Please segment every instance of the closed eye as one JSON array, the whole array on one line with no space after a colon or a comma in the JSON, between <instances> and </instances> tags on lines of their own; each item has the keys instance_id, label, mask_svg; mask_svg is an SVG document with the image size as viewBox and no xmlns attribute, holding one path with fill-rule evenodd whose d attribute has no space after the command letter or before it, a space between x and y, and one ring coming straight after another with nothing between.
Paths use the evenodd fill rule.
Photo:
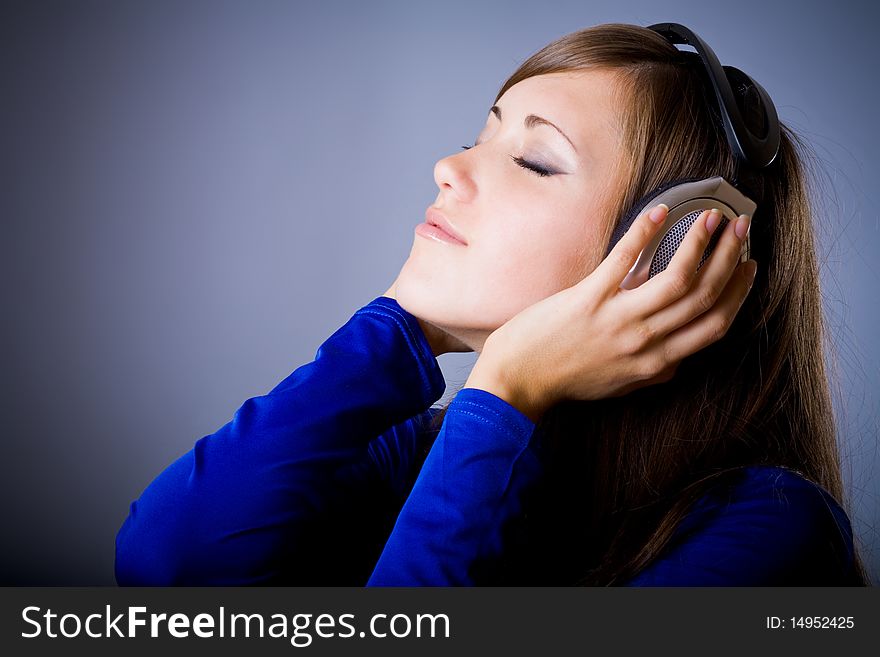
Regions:
<instances>
[{"instance_id":1,"label":"closed eye","mask_svg":"<svg viewBox=\"0 0 880 657\"><path fill-rule=\"evenodd\" d=\"M534 163L532 163L519 156L511 156L515 163L521 167L532 172L541 177L551 176L555 173ZM462 146L462 148L466 150L472 148L475 144Z\"/></svg>"},{"instance_id":2,"label":"closed eye","mask_svg":"<svg viewBox=\"0 0 880 657\"><path fill-rule=\"evenodd\" d=\"M529 162L520 157L511 156L514 161L521 167L531 171L542 177L554 175L552 174L554 173L538 165Z\"/></svg>"}]
</instances>

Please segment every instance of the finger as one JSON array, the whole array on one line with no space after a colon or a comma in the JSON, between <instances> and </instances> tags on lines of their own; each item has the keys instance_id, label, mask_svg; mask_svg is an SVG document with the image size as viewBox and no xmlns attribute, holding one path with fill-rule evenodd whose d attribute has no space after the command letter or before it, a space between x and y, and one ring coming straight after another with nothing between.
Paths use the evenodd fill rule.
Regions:
<instances>
[{"instance_id":1,"label":"finger","mask_svg":"<svg viewBox=\"0 0 880 657\"><path fill-rule=\"evenodd\" d=\"M645 210L636 219L627 231L604 260L600 263L588 278L592 282L597 281L601 290L605 291L608 297L617 293L623 280L633 267L641 252L665 221L669 207L661 203Z\"/></svg>"},{"instance_id":2,"label":"finger","mask_svg":"<svg viewBox=\"0 0 880 657\"><path fill-rule=\"evenodd\" d=\"M689 323L696 317L710 310L716 303L726 288L740 259L744 241L735 232L736 221L730 221L725 227L711 255L696 274L691 288L685 296L661 309L644 321L647 333L653 335L665 335ZM742 221L746 215L741 215L738 221Z\"/></svg>"},{"instance_id":3,"label":"finger","mask_svg":"<svg viewBox=\"0 0 880 657\"><path fill-rule=\"evenodd\" d=\"M713 233L719 224L720 211L713 209L716 214L711 231L709 230L710 210L704 210L691 225L669 263L664 270L635 289L634 293L628 297L628 303L632 304L634 310L643 318L653 315L687 294L692 286L700 259L705 251Z\"/></svg>"},{"instance_id":4,"label":"finger","mask_svg":"<svg viewBox=\"0 0 880 657\"><path fill-rule=\"evenodd\" d=\"M748 274L752 262L757 264L753 259L738 266L713 308L688 324L670 333L665 339L664 358L665 363L675 363L722 338L728 331L752 287L753 277Z\"/></svg>"}]
</instances>

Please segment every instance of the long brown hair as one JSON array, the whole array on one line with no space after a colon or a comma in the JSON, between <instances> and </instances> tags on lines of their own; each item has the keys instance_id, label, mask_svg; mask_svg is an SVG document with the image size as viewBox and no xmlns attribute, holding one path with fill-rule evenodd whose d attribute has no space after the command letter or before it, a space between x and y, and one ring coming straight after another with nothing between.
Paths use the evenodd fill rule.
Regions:
<instances>
[{"instance_id":1,"label":"long brown hair","mask_svg":"<svg viewBox=\"0 0 880 657\"><path fill-rule=\"evenodd\" d=\"M536 425L550 456L546 473L548 508L538 519L533 513L534 532L548 545L543 557L571 564L569 584L615 585L640 572L658 556L695 500L748 465L766 464L786 467L825 488L851 516L851 502L844 493L829 383L823 359L827 338L822 308L807 171L808 145L783 123L780 153L760 178L759 205L753 216L751 256L758 264L756 282L724 338L682 361L672 381L642 388L623 397L589 401L566 401L548 410ZM529 57L500 88L496 101L515 83L542 74L600 68L615 72L625 147L620 187L608 201L610 216L619 218L642 196L668 180L721 175L731 181L735 162L723 130L712 117L714 95L710 97L698 73L664 37L644 27L613 23L589 27L561 37ZM856 566L863 585L870 582L856 546ZM432 421L434 430L442 424L448 403ZM608 223L606 244L615 226Z\"/></svg>"}]
</instances>

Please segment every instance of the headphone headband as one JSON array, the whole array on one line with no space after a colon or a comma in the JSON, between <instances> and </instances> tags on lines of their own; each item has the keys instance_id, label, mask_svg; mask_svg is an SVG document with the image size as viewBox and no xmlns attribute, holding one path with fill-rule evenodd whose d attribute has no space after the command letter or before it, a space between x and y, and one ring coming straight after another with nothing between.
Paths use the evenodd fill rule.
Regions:
<instances>
[{"instance_id":1,"label":"headphone headband","mask_svg":"<svg viewBox=\"0 0 880 657\"><path fill-rule=\"evenodd\" d=\"M667 181L636 201L616 224L608 245L607 256L643 209L663 201L669 209L666 220L647 246L643 248L621 287L630 289L665 270L682 243L688 231L704 209L715 207L722 211L722 219L703 254L698 270L710 255L726 224L742 214L753 216L762 198L757 194L760 171L777 159L780 142L780 126L775 108L768 94L757 82L738 69L721 65L711 48L688 28L676 23L658 23L648 27L672 43L692 45L697 53L681 51L681 62L693 64L704 85L703 90L709 104L709 109L722 124L735 161L733 180L729 182L720 176L699 179L689 178ZM740 251L740 262L750 258L751 240L747 235ZM709 91L711 85L717 102L712 104Z\"/></svg>"},{"instance_id":2,"label":"headphone headband","mask_svg":"<svg viewBox=\"0 0 880 657\"><path fill-rule=\"evenodd\" d=\"M711 48L691 30L678 23L657 23L647 27L662 35L673 44L684 44L692 46L696 50L696 54L685 52L686 55L699 57L714 91L726 136L737 161L737 178L744 174L764 168L774 161L778 153L780 141L780 127L777 112L769 95L758 82L737 68L730 66L722 66Z\"/></svg>"}]
</instances>

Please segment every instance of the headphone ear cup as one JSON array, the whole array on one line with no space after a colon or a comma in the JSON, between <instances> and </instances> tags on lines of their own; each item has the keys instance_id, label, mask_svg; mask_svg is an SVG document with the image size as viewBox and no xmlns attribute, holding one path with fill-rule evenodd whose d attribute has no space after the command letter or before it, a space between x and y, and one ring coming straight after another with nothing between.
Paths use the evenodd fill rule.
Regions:
<instances>
[{"instance_id":1,"label":"headphone ear cup","mask_svg":"<svg viewBox=\"0 0 880 657\"><path fill-rule=\"evenodd\" d=\"M699 176L687 178L677 179L663 184L644 195L637 201L633 204L629 210L617 223L610 239L606 252L606 257L623 236L629 229L635 220L643 210L654 205L653 200L662 193L680 184L702 180Z\"/></svg>"},{"instance_id":2,"label":"headphone ear cup","mask_svg":"<svg viewBox=\"0 0 880 657\"><path fill-rule=\"evenodd\" d=\"M678 249L684 240L690 228L705 209L699 209L690 212L677 220L668 229L660 241L651 259L650 267L648 271L648 278L651 278L666 269ZM721 220L709 240L696 269L699 270L712 253L724 230L729 221L727 217L722 214Z\"/></svg>"}]
</instances>

